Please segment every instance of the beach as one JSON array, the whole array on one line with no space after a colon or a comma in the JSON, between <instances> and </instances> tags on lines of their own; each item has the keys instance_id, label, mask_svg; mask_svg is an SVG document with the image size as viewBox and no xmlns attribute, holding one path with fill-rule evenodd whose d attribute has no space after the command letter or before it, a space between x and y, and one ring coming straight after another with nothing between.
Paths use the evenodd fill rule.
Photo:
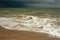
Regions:
<instances>
[{"instance_id":1,"label":"beach","mask_svg":"<svg viewBox=\"0 0 60 40\"><path fill-rule=\"evenodd\" d=\"M0 25L0 40L60 40L59 38L51 37L53 36L48 36L48 34L42 33L33 32L25 31L20 31L12 30L8 30L4 28L3 29Z\"/></svg>"},{"instance_id":2,"label":"beach","mask_svg":"<svg viewBox=\"0 0 60 40\"><path fill-rule=\"evenodd\" d=\"M9 8L11 9L7 8L5 9L3 8L1 9L0 10L0 40L60 40L60 10L59 12L60 9L58 8L55 9L51 8L50 9L48 8L49 9L43 8L38 9L40 8L33 9L31 8L32 9L28 8L19 8L21 9L17 8Z\"/></svg>"}]
</instances>

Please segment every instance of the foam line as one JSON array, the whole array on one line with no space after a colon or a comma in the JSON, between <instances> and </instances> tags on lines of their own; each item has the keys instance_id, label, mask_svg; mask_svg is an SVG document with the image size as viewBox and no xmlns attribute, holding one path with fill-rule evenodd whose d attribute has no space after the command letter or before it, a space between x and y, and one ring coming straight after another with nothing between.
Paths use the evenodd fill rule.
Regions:
<instances>
[{"instance_id":1,"label":"foam line","mask_svg":"<svg viewBox=\"0 0 60 40\"><path fill-rule=\"evenodd\" d=\"M58 38L60 38L60 18L43 18L35 16L25 15L19 15L21 16L9 17L0 17L0 26L1 26L7 29L14 30L23 30L27 31L40 32L47 33L57 37Z\"/></svg>"}]
</instances>

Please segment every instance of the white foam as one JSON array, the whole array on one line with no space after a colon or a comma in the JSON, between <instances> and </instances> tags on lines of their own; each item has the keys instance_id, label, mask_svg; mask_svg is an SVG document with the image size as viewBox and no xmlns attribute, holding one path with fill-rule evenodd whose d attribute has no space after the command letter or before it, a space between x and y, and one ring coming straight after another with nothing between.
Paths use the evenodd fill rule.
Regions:
<instances>
[{"instance_id":1,"label":"white foam","mask_svg":"<svg viewBox=\"0 0 60 40\"><path fill-rule=\"evenodd\" d=\"M23 30L27 31L40 32L47 33L57 37L60 38L60 18L42 18L35 16L24 15L23 14L21 18L20 15L18 18L18 16L7 18L9 17L0 17L0 26L1 26L7 29L14 30Z\"/></svg>"}]
</instances>

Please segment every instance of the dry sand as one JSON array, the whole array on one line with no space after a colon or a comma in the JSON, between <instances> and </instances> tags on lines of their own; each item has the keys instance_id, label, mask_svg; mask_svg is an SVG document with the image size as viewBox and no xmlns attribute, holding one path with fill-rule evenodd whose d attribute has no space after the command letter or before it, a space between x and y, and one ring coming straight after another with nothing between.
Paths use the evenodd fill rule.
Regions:
<instances>
[{"instance_id":1,"label":"dry sand","mask_svg":"<svg viewBox=\"0 0 60 40\"><path fill-rule=\"evenodd\" d=\"M49 34L41 33L32 32L24 31L17 31L9 30L5 29L0 26L0 40L60 40L60 39L56 38L51 36L50 38L48 35Z\"/></svg>"}]
</instances>

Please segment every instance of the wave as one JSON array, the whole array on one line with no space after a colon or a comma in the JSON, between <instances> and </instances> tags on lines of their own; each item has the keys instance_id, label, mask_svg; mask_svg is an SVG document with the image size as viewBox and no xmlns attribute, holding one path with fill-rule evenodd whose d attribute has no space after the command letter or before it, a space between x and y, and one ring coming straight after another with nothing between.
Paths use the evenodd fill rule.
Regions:
<instances>
[{"instance_id":1,"label":"wave","mask_svg":"<svg viewBox=\"0 0 60 40\"><path fill-rule=\"evenodd\" d=\"M8 17L0 17L0 26L1 26L7 29L12 30L22 30L26 31L39 32L51 34L51 35L56 37L59 38L60 38L60 18L52 18L48 17L44 18L36 16L26 15L19 15L21 16Z\"/></svg>"}]
</instances>

